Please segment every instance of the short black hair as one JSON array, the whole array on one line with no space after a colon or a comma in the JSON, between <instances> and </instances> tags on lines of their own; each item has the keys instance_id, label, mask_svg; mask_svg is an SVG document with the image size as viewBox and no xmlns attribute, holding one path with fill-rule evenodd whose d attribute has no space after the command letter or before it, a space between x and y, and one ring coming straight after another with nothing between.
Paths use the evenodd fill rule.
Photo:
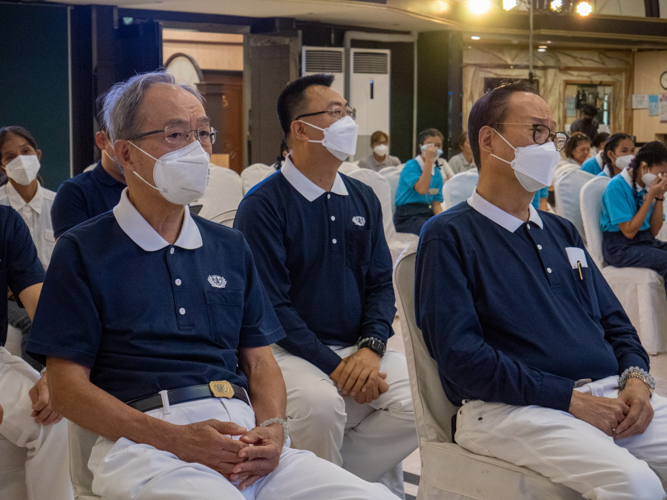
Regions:
<instances>
[{"instance_id":1,"label":"short black hair","mask_svg":"<svg viewBox=\"0 0 667 500\"><path fill-rule=\"evenodd\" d=\"M597 108L594 105L586 103L587 104L583 104L582 108L582 112L585 116L586 115L594 117L597 116L598 112Z\"/></svg>"},{"instance_id":2,"label":"short black hair","mask_svg":"<svg viewBox=\"0 0 667 500\"><path fill-rule=\"evenodd\" d=\"M301 107L305 99L305 91L312 86L319 85L331 87L335 77L331 74L320 73L299 78L289 83L282 91L277 101L277 112L280 125L286 137L289 135L290 127L296 115L297 110Z\"/></svg>"},{"instance_id":3,"label":"short black hair","mask_svg":"<svg viewBox=\"0 0 667 500\"><path fill-rule=\"evenodd\" d=\"M104 102L108 92L104 92L96 98L95 104L96 108L96 118L98 125L98 130L107 133L107 127L105 121L104 106Z\"/></svg>"},{"instance_id":4,"label":"short black hair","mask_svg":"<svg viewBox=\"0 0 667 500\"><path fill-rule=\"evenodd\" d=\"M610 135L611 134L604 132L603 132L596 134L596 135L593 141L593 146L594 146L599 149L604 147L604 143L606 142Z\"/></svg>"},{"instance_id":5,"label":"short black hair","mask_svg":"<svg viewBox=\"0 0 667 500\"><path fill-rule=\"evenodd\" d=\"M523 80L508 82L490 91L475 102L470 112L468 122L468 136L475 163L481 171L481 164L479 142L479 131L485 126L496 125L497 131L502 131L502 123L507 115L508 109L508 103L512 94L518 92L528 92L540 96L534 86Z\"/></svg>"},{"instance_id":6,"label":"short black hair","mask_svg":"<svg viewBox=\"0 0 667 500\"><path fill-rule=\"evenodd\" d=\"M428 137L439 137L443 143L444 148L444 136L438 129L434 128L429 128L420 132L418 136L417 154L421 154L421 147L425 142Z\"/></svg>"},{"instance_id":7,"label":"short black hair","mask_svg":"<svg viewBox=\"0 0 667 500\"><path fill-rule=\"evenodd\" d=\"M6 141L12 136L17 136L21 137L26 140L31 147L36 151L38 150L38 146L36 141L32 134L26 129L20 126L7 126L0 129L0 153Z\"/></svg>"}]
</instances>

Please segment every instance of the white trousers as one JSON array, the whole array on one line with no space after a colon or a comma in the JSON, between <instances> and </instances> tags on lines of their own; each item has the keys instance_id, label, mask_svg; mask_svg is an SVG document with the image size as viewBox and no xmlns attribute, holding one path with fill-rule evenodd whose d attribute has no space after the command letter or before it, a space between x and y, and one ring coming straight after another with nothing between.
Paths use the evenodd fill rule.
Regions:
<instances>
[{"instance_id":1,"label":"white trousers","mask_svg":"<svg viewBox=\"0 0 667 500\"><path fill-rule=\"evenodd\" d=\"M498 403L487 403L477 400L463 404L457 415L456 441L459 445L474 453L498 458L533 470L582 494L584 498L602 500L662 500L666 498L663 484L667 481L667 399L654 394L651 400L655 413L653 420L644 434L616 440L589 424L565 412L534 406L521 407ZM612 376L586 385L576 390L596 396L614 398L618 397L618 376Z\"/></svg>"},{"instance_id":2,"label":"white trousers","mask_svg":"<svg viewBox=\"0 0 667 500\"><path fill-rule=\"evenodd\" d=\"M138 444L124 438L114 442L100 437L93 448L89 462L89 467L93 474L93 492L109 500L216 500L220 499L257 500L387 500L397 500L383 485L367 483L346 471L318 458L311 453L284 447L278 468L248 488L242 491L217 472L201 464L184 462L172 454L144 444ZM254 411L245 403L236 399L229 400L212 398L171 406L169 415L160 409L146 413L151 416L178 425L182 425L212 419L233 422L250 430L256 426Z\"/></svg>"},{"instance_id":3,"label":"white trousers","mask_svg":"<svg viewBox=\"0 0 667 500\"><path fill-rule=\"evenodd\" d=\"M63 420L57 424L45 426L36 423L31 416L32 408L29 392L39 378L39 374L20 358L9 353L4 347L0 347L0 403L4 411L4 418L0 430L0 461L0 499L17 500L24 498L31 500L73 500L73 492L69 475L69 464L67 422Z\"/></svg>"},{"instance_id":4,"label":"white trousers","mask_svg":"<svg viewBox=\"0 0 667 500\"><path fill-rule=\"evenodd\" d=\"M287 418L293 447L310 451L368 481L384 483L395 495L403 498L403 486L402 461L416 449L418 445L412 400L405 357L396 351L388 350L381 360L380 371L387 374L388 391L369 404L359 404L351 397L342 396L329 376L309 362L274 345L274 355L281 369L287 388ZM342 359L358 351L356 346L348 347L330 346Z\"/></svg>"}]
</instances>

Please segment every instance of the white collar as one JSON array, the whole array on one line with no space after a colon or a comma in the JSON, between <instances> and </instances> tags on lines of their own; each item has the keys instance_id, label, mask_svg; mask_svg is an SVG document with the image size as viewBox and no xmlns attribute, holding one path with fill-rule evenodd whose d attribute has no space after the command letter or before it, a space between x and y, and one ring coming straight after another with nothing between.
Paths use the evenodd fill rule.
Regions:
<instances>
[{"instance_id":1,"label":"white collar","mask_svg":"<svg viewBox=\"0 0 667 500\"><path fill-rule=\"evenodd\" d=\"M26 205L33 209L37 214L41 214L42 206L43 205L44 191L39 182L37 190L33 198L30 202L26 203L11 182L8 180L6 188L10 204L14 210L19 211Z\"/></svg>"},{"instance_id":2,"label":"white collar","mask_svg":"<svg viewBox=\"0 0 667 500\"><path fill-rule=\"evenodd\" d=\"M602 171L606 176L611 178L611 174L609 169L607 165L605 165Z\"/></svg>"},{"instance_id":3,"label":"white collar","mask_svg":"<svg viewBox=\"0 0 667 500\"><path fill-rule=\"evenodd\" d=\"M136 209L128 198L128 190L126 187L122 193L119 204L114 207L113 212L115 219L123 231L140 247L144 250L150 252L156 251L169 246L169 243L161 237L159 233L150 225ZM180 234L174 245L184 249L193 250L199 248L203 245L200 231L190 215L189 207L185 207L184 219Z\"/></svg>"},{"instance_id":4,"label":"white collar","mask_svg":"<svg viewBox=\"0 0 667 500\"><path fill-rule=\"evenodd\" d=\"M415 159L423 171L424 165L424 161L420 153L415 158ZM436 158L434 162L434 167L441 168L442 166L441 158Z\"/></svg>"},{"instance_id":5,"label":"white collar","mask_svg":"<svg viewBox=\"0 0 667 500\"><path fill-rule=\"evenodd\" d=\"M497 207L481 197L475 189L472 195L467 201L470 206L478 212L510 232L514 233L525 222L519 219ZM542 229L543 223L537 211L531 204L529 207L530 212L529 221L534 223Z\"/></svg>"},{"instance_id":6,"label":"white collar","mask_svg":"<svg viewBox=\"0 0 667 500\"><path fill-rule=\"evenodd\" d=\"M311 202L327 192L315 184L302 173L293 163L291 159L291 155L288 155L280 171L289 183L306 199ZM348 192L341 176L337 172L335 180L331 189L332 193L342 196L347 196Z\"/></svg>"},{"instance_id":7,"label":"white collar","mask_svg":"<svg viewBox=\"0 0 667 500\"><path fill-rule=\"evenodd\" d=\"M602 167L603 163L602 155L603 151L601 149L595 156L597 162L600 167Z\"/></svg>"},{"instance_id":8,"label":"white collar","mask_svg":"<svg viewBox=\"0 0 667 500\"><path fill-rule=\"evenodd\" d=\"M626 168L622 170L620 174L627 183L631 188L633 187L633 183L627 167ZM636 184L635 189L638 193L644 190L645 189L638 184Z\"/></svg>"}]
</instances>

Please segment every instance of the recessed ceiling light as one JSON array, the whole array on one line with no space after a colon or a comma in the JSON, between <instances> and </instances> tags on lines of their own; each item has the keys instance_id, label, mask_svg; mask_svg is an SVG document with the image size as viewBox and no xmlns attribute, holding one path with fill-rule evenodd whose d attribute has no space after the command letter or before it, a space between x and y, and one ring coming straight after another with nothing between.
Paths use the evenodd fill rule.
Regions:
<instances>
[{"instance_id":1,"label":"recessed ceiling light","mask_svg":"<svg viewBox=\"0 0 667 500\"><path fill-rule=\"evenodd\" d=\"M539 47L538 52L546 52L546 49L544 48L540 48Z\"/></svg>"},{"instance_id":2,"label":"recessed ceiling light","mask_svg":"<svg viewBox=\"0 0 667 500\"><path fill-rule=\"evenodd\" d=\"M545 45L541 45L540 44L539 49L547 49L547 46Z\"/></svg>"},{"instance_id":3,"label":"recessed ceiling light","mask_svg":"<svg viewBox=\"0 0 667 500\"><path fill-rule=\"evenodd\" d=\"M480 36L471 36L471 39L474 40L479 40L481 39Z\"/></svg>"}]
</instances>

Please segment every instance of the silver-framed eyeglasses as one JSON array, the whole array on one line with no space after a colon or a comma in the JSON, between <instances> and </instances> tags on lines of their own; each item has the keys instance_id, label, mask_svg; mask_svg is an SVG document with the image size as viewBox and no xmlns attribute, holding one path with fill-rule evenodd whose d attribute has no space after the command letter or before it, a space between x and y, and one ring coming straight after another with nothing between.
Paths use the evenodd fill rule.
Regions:
<instances>
[{"instance_id":1,"label":"silver-framed eyeglasses","mask_svg":"<svg viewBox=\"0 0 667 500\"><path fill-rule=\"evenodd\" d=\"M345 117L350 116L353 120L356 119L356 109L350 106L332 105L327 110L311 113L303 114L296 117L295 121L305 117L313 116L322 114L326 113L328 114L337 120Z\"/></svg>"},{"instance_id":2,"label":"silver-framed eyeglasses","mask_svg":"<svg viewBox=\"0 0 667 500\"><path fill-rule=\"evenodd\" d=\"M190 141L190 133L195 132L195 136L204 147L215 143L218 133L216 129L209 125L202 126L197 129L189 129L184 125L169 125L163 129L156 130L140 134L131 140L135 140L156 134L163 133L166 141L178 148L186 146Z\"/></svg>"},{"instance_id":3,"label":"silver-framed eyeglasses","mask_svg":"<svg viewBox=\"0 0 667 500\"><path fill-rule=\"evenodd\" d=\"M496 123L495 125L515 125L532 127L533 133L533 141L537 144L541 145L553 140L557 152L558 151L562 151L570 137L564 132L552 132L548 126L540 124L520 123Z\"/></svg>"}]
</instances>

